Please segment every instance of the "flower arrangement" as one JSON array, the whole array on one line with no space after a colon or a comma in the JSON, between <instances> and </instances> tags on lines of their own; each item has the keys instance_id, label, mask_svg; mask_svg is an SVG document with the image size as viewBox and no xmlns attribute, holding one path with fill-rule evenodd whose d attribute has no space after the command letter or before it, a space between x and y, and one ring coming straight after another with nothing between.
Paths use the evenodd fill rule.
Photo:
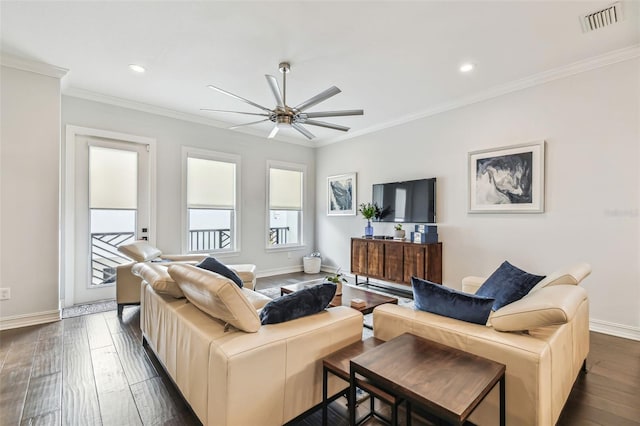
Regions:
<instances>
[{"instance_id":1,"label":"flower arrangement","mask_svg":"<svg viewBox=\"0 0 640 426\"><path fill-rule=\"evenodd\" d=\"M376 203L372 203L361 203L359 207L359 211L365 219L370 220L375 217L377 219L380 215L381 211L379 207Z\"/></svg>"},{"instance_id":2,"label":"flower arrangement","mask_svg":"<svg viewBox=\"0 0 640 426\"><path fill-rule=\"evenodd\" d=\"M395 225L394 228L397 232L398 231L402 230L402 224L399 223Z\"/></svg>"}]
</instances>

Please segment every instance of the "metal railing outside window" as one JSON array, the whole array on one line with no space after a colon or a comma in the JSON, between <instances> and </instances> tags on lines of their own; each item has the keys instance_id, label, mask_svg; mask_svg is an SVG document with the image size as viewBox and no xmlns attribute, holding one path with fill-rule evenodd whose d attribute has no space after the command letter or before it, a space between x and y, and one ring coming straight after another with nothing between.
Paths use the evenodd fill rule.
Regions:
<instances>
[{"instance_id":1,"label":"metal railing outside window","mask_svg":"<svg viewBox=\"0 0 640 426\"><path fill-rule=\"evenodd\" d=\"M128 243L134 240L134 232L109 232L107 233L91 233L91 286L99 286L103 285L114 284L116 279L116 267L122 264L131 262L131 259L118 252L117 247L122 244Z\"/></svg>"}]
</instances>

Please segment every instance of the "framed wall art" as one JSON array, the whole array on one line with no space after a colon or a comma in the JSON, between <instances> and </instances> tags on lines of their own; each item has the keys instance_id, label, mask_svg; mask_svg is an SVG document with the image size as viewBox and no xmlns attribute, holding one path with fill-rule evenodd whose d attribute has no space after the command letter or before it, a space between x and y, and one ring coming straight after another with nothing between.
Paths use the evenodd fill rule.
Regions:
<instances>
[{"instance_id":1,"label":"framed wall art","mask_svg":"<svg viewBox=\"0 0 640 426\"><path fill-rule=\"evenodd\" d=\"M538 141L529 143L498 148L476 151L468 153L468 212L473 213L544 213L544 191L545 141Z\"/></svg>"},{"instance_id":2,"label":"framed wall art","mask_svg":"<svg viewBox=\"0 0 640 426\"><path fill-rule=\"evenodd\" d=\"M356 215L356 172L327 177L327 191L328 197L327 202L328 216L351 215Z\"/></svg>"}]
</instances>

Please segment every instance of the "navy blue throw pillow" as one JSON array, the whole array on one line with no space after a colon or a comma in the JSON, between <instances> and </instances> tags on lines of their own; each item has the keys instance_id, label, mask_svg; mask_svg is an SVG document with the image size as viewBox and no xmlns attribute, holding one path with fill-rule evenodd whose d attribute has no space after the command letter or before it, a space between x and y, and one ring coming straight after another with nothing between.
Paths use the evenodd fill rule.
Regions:
<instances>
[{"instance_id":1,"label":"navy blue throw pillow","mask_svg":"<svg viewBox=\"0 0 640 426\"><path fill-rule=\"evenodd\" d=\"M524 296L539 282L546 276L539 276L528 273L516 267L505 261L500 266L482 285L475 294L481 296L491 297L495 298L493 310L497 310L504 306L516 301L520 299Z\"/></svg>"},{"instance_id":2,"label":"navy blue throw pillow","mask_svg":"<svg viewBox=\"0 0 640 426\"><path fill-rule=\"evenodd\" d=\"M241 278L233 271L213 257L207 257L199 263L196 266L219 274L233 281L239 288L243 288L243 282Z\"/></svg>"},{"instance_id":3,"label":"navy blue throw pillow","mask_svg":"<svg viewBox=\"0 0 640 426\"><path fill-rule=\"evenodd\" d=\"M265 305L260 313L261 325L280 323L321 312L327 307L335 295L337 286L333 283L323 283L323 284L311 286L280 297L273 300Z\"/></svg>"},{"instance_id":4,"label":"navy blue throw pillow","mask_svg":"<svg viewBox=\"0 0 640 426\"><path fill-rule=\"evenodd\" d=\"M415 307L420 310L456 319L477 324L485 325L490 314L494 299L489 297L484 297L466 293L452 289L447 287L414 277L411 279L413 291Z\"/></svg>"}]
</instances>

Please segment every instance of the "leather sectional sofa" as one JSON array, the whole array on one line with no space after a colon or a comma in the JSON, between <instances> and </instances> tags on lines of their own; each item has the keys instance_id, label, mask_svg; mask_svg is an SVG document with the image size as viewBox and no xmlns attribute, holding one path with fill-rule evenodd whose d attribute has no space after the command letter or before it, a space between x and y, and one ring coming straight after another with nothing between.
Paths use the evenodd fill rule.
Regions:
<instances>
[{"instance_id":1,"label":"leather sectional sofa","mask_svg":"<svg viewBox=\"0 0 640 426\"><path fill-rule=\"evenodd\" d=\"M153 351L203 424L220 426L281 425L304 413L322 401L322 358L362 338L362 318L361 312L345 307L334 307L313 315L278 324L260 325L257 313L270 299L246 287L240 289L230 280L212 272L185 264L166 266L147 262L135 264L132 272L141 278L141 327L144 340ZM333 377L329 383L330 391L337 392L343 384ZM189 299L175 297L182 288Z\"/></svg>"},{"instance_id":2,"label":"leather sectional sofa","mask_svg":"<svg viewBox=\"0 0 640 426\"><path fill-rule=\"evenodd\" d=\"M557 422L577 376L584 366L589 349L589 306L586 290L576 285L591 272L588 264L580 264L565 270L551 274L541 282L525 297L492 313L486 326L462 321L406 307L388 304L377 307L373 312L375 336L385 341L407 332L506 364L506 424L511 425L553 425ZM468 419L476 425L499 425L499 391L496 386ZM476 277L468 277L463 280L463 291L473 294L485 279Z\"/></svg>"}]
</instances>

